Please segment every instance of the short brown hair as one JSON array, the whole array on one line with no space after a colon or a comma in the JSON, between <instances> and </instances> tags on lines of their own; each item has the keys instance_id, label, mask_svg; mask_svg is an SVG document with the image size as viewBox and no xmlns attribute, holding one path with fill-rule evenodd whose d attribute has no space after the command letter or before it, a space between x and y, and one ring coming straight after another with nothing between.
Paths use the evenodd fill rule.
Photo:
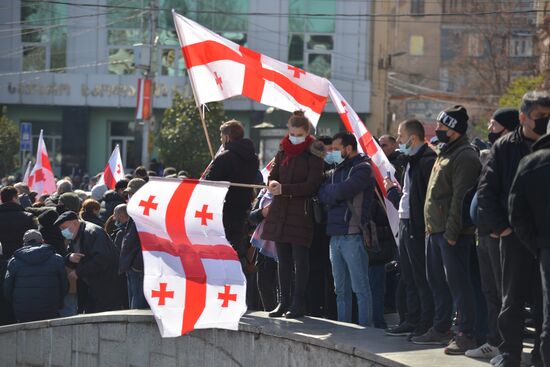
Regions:
<instances>
[{"instance_id":1,"label":"short brown hair","mask_svg":"<svg viewBox=\"0 0 550 367\"><path fill-rule=\"evenodd\" d=\"M242 124L238 121L233 119L223 123L220 127L220 133L229 137L230 141L241 140L244 136L244 129Z\"/></svg>"},{"instance_id":2,"label":"short brown hair","mask_svg":"<svg viewBox=\"0 0 550 367\"><path fill-rule=\"evenodd\" d=\"M80 212L81 216L84 213L91 213L95 210L99 211L101 207L99 202L94 199L89 198L91 199L87 199L83 202L82 207Z\"/></svg>"},{"instance_id":3,"label":"short brown hair","mask_svg":"<svg viewBox=\"0 0 550 367\"><path fill-rule=\"evenodd\" d=\"M421 122L415 119L411 119L401 122L400 126L402 126L407 132L409 136L412 135L416 135L422 142L425 138L425 131L423 126Z\"/></svg>"},{"instance_id":4,"label":"short brown hair","mask_svg":"<svg viewBox=\"0 0 550 367\"><path fill-rule=\"evenodd\" d=\"M294 111L291 117L289 118L288 123L291 127L299 128L303 128L305 131L309 133L311 129L311 123L308 118L304 116L304 111L298 110L299 111Z\"/></svg>"}]
</instances>

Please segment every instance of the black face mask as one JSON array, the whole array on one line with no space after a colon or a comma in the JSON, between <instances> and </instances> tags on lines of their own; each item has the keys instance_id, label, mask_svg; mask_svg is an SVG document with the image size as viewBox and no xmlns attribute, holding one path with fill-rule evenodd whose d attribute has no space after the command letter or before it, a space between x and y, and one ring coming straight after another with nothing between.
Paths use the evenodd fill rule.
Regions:
<instances>
[{"instance_id":1,"label":"black face mask","mask_svg":"<svg viewBox=\"0 0 550 367\"><path fill-rule=\"evenodd\" d=\"M502 131L498 132L492 132L488 133L488 139L491 144L494 144L499 137L501 137L504 131L503 129Z\"/></svg>"},{"instance_id":2,"label":"black face mask","mask_svg":"<svg viewBox=\"0 0 550 367\"><path fill-rule=\"evenodd\" d=\"M542 135L546 134L549 118L547 115L546 117L544 117L534 120L535 124L535 126L533 130L536 134L541 135Z\"/></svg>"},{"instance_id":3,"label":"black face mask","mask_svg":"<svg viewBox=\"0 0 550 367\"><path fill-rule=\"evenodd\" d=\"M435 130L436 135L439 142L442 143L447 143L450 141L450 137L447 135L447 131L445 130Z\"/></svg>"}]
</instances>

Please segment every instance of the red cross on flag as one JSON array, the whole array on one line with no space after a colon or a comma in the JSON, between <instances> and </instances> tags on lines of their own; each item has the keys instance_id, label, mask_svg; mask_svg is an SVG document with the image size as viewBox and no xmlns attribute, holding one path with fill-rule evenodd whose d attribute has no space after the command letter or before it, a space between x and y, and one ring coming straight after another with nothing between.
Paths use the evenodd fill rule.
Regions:
<instances>
[{"instance_id":1,"label":"red cross on flag","mask_svg":"<svg viewBox=\"0 0 550 367\"><path fill-rule=\"evenodd\" d=\"M224 201L229 185L225 182L150 178L149 182L133 195L128 205L128 211L135 222L139 233L144 259L144 294L153 312L161 333L162 337L177 337L195 329L210 328L219 328L237 330L239 320L246 310L246 280L236 253L225 237L222 216Z\"/></svg>"},{"instance_id":2,"label":"red cross on flag","mask_svg":"<svg viewBox=\"0 0 550 367\"><path fill-rule=\"evenodd\" d=\"M43 130L41 130L38 142L36 162L28 178L28 185L31 191L34 191L38 193L38 197L45 194L52 194L57 190L53 171L49 159L46 147L43 138Z\"/></svg>"},{"instance_id":3,"label":"red cross on flag","mask_svg":"<svg viewBox=\"0 0 550 367\"><path fill-rule=\"evenodd\" d=\"M232 42L224 38L193 21L173 12L175 26L185 59L189 77L197 103L201 105L208 102L224 100L233 96L242 95L255 101L287 111L303 110L312 123L316 125L328 97L328 80L274 59Z\"/></svg>"},{"instance_id":4,"label":"red cross on flag","mask_svg":"<svg viewBox=\"0 0 550 367\"><path fill-rule=\"evenodd\" d=\"M393 205L387 198L387 194L384 184L384 178L388 172L393 181L394 179L395 169L389 161L381 148L375 140L355 111L351 107L340 93L336 89L329 81L329 95L347 131L352 132L358 140L358 150L362 153L367 154L371 159L371 165L377 184L384 196L389 223L396 238L398 233L399 221L398 212Z\"/></svg>"},{"instance_id":5,"label":"red cross on flag","mask_svg":"<svg viewBox=\"0 0 550 367\"><path fill-rule=\"evenodd\" d=\"M113 190L117 182L125 178L125 174L120 153L119 145L117 144L114 149L105 168L103 173L98 182L95 186L105 185L108 189Z\"/></svg>"}]
</instances>

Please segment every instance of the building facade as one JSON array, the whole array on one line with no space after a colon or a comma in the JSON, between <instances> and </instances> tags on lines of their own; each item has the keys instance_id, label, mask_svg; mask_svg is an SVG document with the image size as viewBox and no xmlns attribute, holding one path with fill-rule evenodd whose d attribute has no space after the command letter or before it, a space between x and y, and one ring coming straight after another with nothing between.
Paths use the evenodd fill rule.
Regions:
<instances>
[{"instance_id":1,"label":"building facade","mask_svg":"<svg viewBox=\"0 0 550 367\"><path fill-rule=\"evenodd\" d=\"M266 0L76 0L72 2L27 2L15 0L6 3L0 17L0 104L7 106L8 117L17 123L31 122L35 146L40 129L44 129L44 136L56 173L66 175L78 169L93 174L102 170L110 152L116 144L120 145L125 166L132 169L141 163L142 125L135 120L137 84L145 69L150 66L154 81L153 105L154 119L152 134L162 121L163 110L170 106L172 97L176 91L191 99L192 95L172 20L171 9L195 20L225 37L267 55L329 78L365 120L371 109L371 72L368 66L371 58L371 25L368 17L344 17L337 14L369 14L371 1L303 0L270 1ZM235 98L224 102L227 117L241 120L253 138L271 151L283 132L279 129L264 131L252 129L266 120L276 127L284 127L288 114L280 112L265 114L267 106L242 98ZM318 134L333 134L342 128L334 107L327 103L318 127Z\"/></svg>"}]
</instances>

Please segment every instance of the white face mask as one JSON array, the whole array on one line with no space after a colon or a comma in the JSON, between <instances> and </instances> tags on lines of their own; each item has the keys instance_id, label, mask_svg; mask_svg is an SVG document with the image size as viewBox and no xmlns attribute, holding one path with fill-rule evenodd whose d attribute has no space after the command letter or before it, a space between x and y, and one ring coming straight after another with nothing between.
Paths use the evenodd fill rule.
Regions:
<instances>
[{"instance_id":1,"label":"white face mask","mask_svg":"<svg viewBox=\"0 0 550 367\"><path fill-rule=\"evenodd\" d=\"M298 136L289 136L289 138L290 142L294 145L300 144L304 142L305 142L306 137L304 136L296 137Z\"/></svg>"}]
</instances>

